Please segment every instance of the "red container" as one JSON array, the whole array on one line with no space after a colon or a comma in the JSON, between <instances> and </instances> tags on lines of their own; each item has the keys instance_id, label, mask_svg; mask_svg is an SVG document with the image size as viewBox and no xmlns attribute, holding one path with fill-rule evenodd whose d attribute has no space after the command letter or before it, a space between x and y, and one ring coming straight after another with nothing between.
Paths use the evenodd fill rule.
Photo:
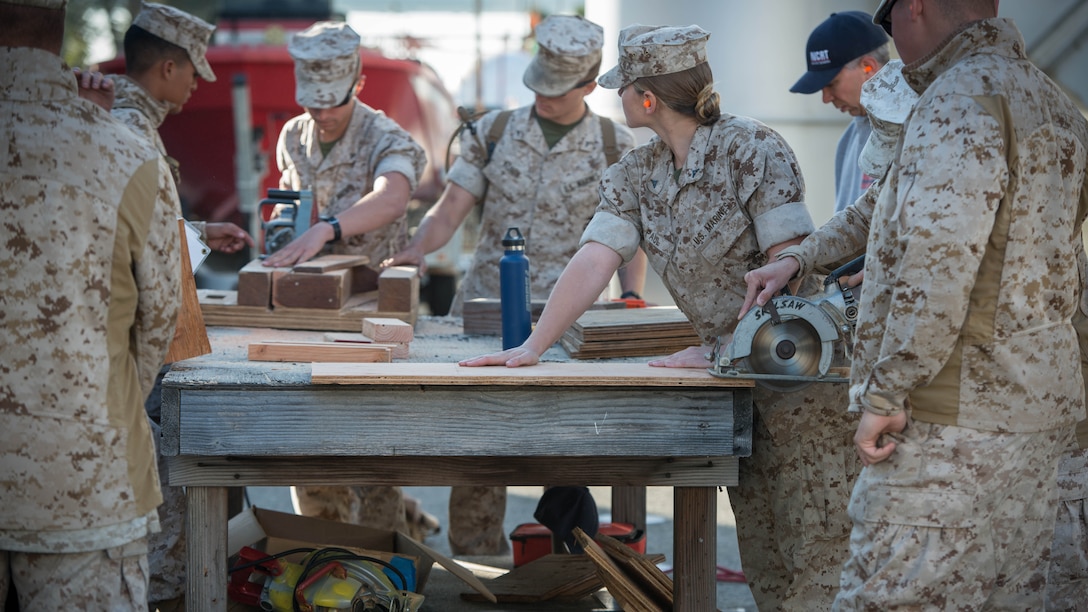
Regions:
<instances>
[{"instance_id":1,"label":"red container","mask_svg":"<svg viewBox=\"0 0 1088 612\"><path fill-rule=\"evenodd\" d=\"M543 556L552 553L552 533L547 527L536 523L519 524L510 535L513 551L513 567L518 567ZM599 533L615 538L639 554L646 554L646 539L644 531L635 529L633 525L625 523L601 523L599 527Z\"/></svg>"}]
</instances>

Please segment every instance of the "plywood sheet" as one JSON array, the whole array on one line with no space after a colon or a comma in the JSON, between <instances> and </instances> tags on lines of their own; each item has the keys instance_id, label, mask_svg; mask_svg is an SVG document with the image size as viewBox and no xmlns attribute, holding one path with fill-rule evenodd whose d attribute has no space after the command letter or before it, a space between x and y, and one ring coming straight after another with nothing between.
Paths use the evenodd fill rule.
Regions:
<instances>
[{"instance_id":1,"label":"plywood sheet","mask_svg":"<svg viewBox=\"0 0 1088 612\"><path fill-rule=\"evenodd\" d=\"M356 363L313 363L310 380L313 384L420 385L491 385L582 386L678 386L701 387L752 387L752 380L713 377L706 369L659 368L637 363L545 363L532 366L515 368L497 367L462 367L455 363L400 363L378 364Z\"/></svg>"}]
</instances>

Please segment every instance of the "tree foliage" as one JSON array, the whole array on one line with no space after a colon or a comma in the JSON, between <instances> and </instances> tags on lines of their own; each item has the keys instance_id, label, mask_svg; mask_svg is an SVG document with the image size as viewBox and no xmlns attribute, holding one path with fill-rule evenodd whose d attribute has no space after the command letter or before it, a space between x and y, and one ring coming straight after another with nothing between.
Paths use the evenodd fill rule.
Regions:
<instances>
[{"instance_id":1,"label":"tree foliage","mask_svg":"<svg viewBox=\"0 0 1088 612\"><path fill-rule=\"evenodd\" d=\"M113 47L120 54L125 32L140 9L141 0L69 0L67 9L65 35L62 56L70 66L85 66L91 57L93 46L104 43ZM160 3L176 7L215 24L221 0L165 0Z\"/></svg>"}]
</instances>

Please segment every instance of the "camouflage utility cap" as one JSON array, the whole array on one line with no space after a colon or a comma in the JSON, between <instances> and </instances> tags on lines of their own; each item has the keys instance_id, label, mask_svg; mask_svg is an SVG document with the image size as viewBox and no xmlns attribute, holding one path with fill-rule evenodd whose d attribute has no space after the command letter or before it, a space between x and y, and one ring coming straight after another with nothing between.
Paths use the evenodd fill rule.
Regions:
<instances>
[{"instance_id":1,"label":"camouflage utility cap","mask_svg":"<svg viewBox=\"0 0 1088 612\"><path fill-rule=\"evenodd\" d=\"M66 8L67 0L0 0L0 3L2 3L47 9L61 9Z\"/></svg>"},{"instance_id":2,"label":"camouflage utility cap","mask_svg":"<svg viewBox=\"0 0 1088 612\"><path fill-rule=\"evenodd\" d=\"M891 60L879 71L861 86L861 104L866 110L872 130L859 158L859 164L864 172L872 176L881 176L892 161L902 126L919 96L902 77L903 64L901 60Z\"/></svg>"},{"instance_id":3,"label":"camouflage utility cap","mask_svg":"<svg viewBox=\"0 0 1088 612\"><path fill-rule=\"evenodd\" d=\"M359 53L360 37L350 26L341 22L319 22L292 37L288 45L288 50L295 63L296 101L300 106L312 108L333 108L344 102L359 77L361 66Z\"/></svg>"},{"instance_id":4,"label":"camouflage utility cap","mask_svg":"<svg viewBox=\"0 0 1088 612\"><path fill-rule=\"evenodd\" d=\"M205 56L209 40L214 30L214 26L197 17L176 8L156 3L143 2L140 11L134 19L132 24L168 42L183 48L187 53L199 76L209 82L214 82L216 77Z\"/></svg>"},{"instance_id":5,"label":"camouflage utility cap","mask_svg":"<svg viewBox=\"0 0 1088 612\"><path fill-rule=\"evenodd\" d=\"M555 97L565 94L581 84L590 82L597 77L601 63L603 43L603 29L598 25L579 16L567 15L553 15L542 21L534 30L539 49L523 75L523 82L530 89L543 96Z\"/></svg>"},{"instance_id":6,"label":"camouflage utility cap","mask_svg":"<svg viewBox=\"0 0 1088 612\"><path fill-rule=\"evenodd\" d=\"M640 78L681 72L707 62L706 42L710 34L698 26L692 25L683 27L663 26L648 26L636 24L622 30L619 37L619 64L600 78L598 82L602 87L614 89L627 85Z\"/></svg>"}]
</instances>

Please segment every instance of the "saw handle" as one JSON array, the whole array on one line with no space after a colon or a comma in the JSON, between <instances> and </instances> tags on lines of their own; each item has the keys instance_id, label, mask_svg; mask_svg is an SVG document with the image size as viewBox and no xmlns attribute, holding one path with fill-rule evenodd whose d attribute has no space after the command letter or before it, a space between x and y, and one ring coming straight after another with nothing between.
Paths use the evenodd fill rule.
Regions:
<instances>
[{"instance_id":1,"label":"saw handle","mask_svg":"<svg viewBox=\"0 0 1088 612\"><path fill-rule=\"evenodd\" d=\"M828 286L837 282L840 277L853 275L859 272L864 268L865 254L863 254L834 270L827 275L824 280L824 286Z\"/></svg>"}]
</instances>

